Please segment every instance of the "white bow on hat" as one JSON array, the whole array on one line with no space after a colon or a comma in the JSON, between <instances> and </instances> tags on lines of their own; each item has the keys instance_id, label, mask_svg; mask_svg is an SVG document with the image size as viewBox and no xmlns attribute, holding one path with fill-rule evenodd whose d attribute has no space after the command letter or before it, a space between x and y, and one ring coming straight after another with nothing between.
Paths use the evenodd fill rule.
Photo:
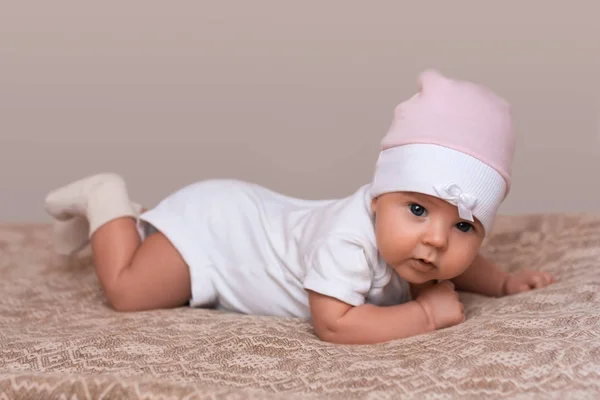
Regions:
<instances>
[{"instance_id":1,"label":"white bow on hat","mask_svg":"<svg viewBox=\"0 0 600 400\"><path fill-rule=\"evenodd\" d=\"M450 202L458 207L459 217L472 222L474 221L472 212L477 202L477 198L467 193L464 193L462 189L456 184L453 183L445 186L441 185L433 186L438 195L443 199Z\"/></svg>"}]
</instances>

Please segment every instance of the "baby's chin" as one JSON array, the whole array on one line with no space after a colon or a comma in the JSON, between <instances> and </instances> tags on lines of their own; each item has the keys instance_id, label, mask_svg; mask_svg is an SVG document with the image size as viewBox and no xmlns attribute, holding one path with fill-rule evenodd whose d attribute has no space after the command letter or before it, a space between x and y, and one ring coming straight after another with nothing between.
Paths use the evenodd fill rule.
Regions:
<instances>
[{"instance_id":1,"label":"baby's chin","mask_svg":"<svg viewBox=\"0 0 600 400\"><path fill-rule=\"evenodd\" d=\"M410 267L402 266L393 268L398 276L408 283L416 285L420 285L437 279L437 278L423 274L420 274L415 271L406 270Z\"/></svg>"}]
</instances>

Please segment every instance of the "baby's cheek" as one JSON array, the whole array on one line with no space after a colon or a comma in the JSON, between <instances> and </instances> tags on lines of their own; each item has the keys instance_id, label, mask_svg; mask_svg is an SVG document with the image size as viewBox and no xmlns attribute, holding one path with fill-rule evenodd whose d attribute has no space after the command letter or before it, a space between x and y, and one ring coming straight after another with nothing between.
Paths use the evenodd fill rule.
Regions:
<instances>
[{"instance_id":1,"label":"baby's cheek","mask_svg":"<svg viewBox=\"0 0 600 400\"><path fill-rule=\"evenodd\" d=\"M468 234L460 237L455 241L452 249L455 254L456 252L458 257L462 258L462 262L470 265L475 259L479 253L482 243L482 239L478 236L474 234Z\"/></svg>"},{"instance_id":2,"label":"baby's cheek","mask_svg":"<svg viewBox=\"0 0 600 400\"><path fill-rule=\"evenodd\" d=\"M404 242L401 240L390 240L385 242L384 248L379 250L382 255L390 265L397 265L405 261L409 258L412 258L412 253L414 249L411 247L410 243Z\"/></svg>"},{"instance_id":3,"label":"baby's cheek","mask_svg":"<svg viewBox=\"0 0 600 400\"><path fill-rule=\"evenodd\" d=\"M476 258L477 252L473 252L468 249L464 249L461 251L455 251L451 253L446 254L445 258L447 267L447 275L452 275L445 279L450 279L455 277L461 274L466 271Z\"/></svg>"}]
</instances>

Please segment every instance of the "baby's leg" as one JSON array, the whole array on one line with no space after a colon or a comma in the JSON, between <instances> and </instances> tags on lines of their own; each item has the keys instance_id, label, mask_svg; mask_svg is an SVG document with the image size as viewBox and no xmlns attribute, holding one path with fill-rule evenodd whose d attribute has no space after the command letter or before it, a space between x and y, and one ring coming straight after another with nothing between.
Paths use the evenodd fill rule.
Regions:
<instances>
[{"instance_id":1,"label":"baby's leg","mask_svg":"<svg viewBox=\"0 0 600 400\"><path fill-rule=\"evenodd\" d=\"M112 174L101 174L82 179L54 191L47 196L45 204L46 210L59 221L65 221L78 216L84 216L88 221L94 261L97 275L104 292L110 303L116 310L131 311L174 307L186 304L191 295L190 279L188 269L178 252L162 234L158 233L151 235L142 243L135 222L136 213L129 199L125 183L120 176Z\"/></svg>"},{"instance_id":2,"label":"baby's leg","mask_svg":"<svg viewBox=\"0 0 600 400\"><path fill-rule=\"evenodd\" d=\"M93 235L91 239L94 263L105 294L113 307L120 311L136 311L177 307L187 304L191 296L191 285L188 267L178 252L166 237L160 232L153 233L141 244L134 218L122 217L111 221L100 227Z\"/></svg>"}]
</instances>

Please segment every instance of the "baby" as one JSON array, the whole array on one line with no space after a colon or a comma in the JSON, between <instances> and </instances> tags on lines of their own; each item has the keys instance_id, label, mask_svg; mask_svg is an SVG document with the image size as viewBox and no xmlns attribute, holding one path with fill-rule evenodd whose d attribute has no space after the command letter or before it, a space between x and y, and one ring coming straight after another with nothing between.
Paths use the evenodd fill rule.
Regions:
<instances>
[{"instance_id":1,"label":"baby","mask_svg":"<svg viewBox=\"0 0 600 400\"><path fill-rule=\"evenodd\" d=\"M466 319L456 289L492 296L503 296L543 287L555 282L551 275L537 270L509 275L479 254L483 238L489 233L500 205L510 191L510 177L515 141L509 106L503 99L481 85L449 78L432 69L419 75L419 93L397 106L391 127L384 138L372 181L342 199L306 200L285 196L253 183L225 179L201 181L179 189L148 211L130 200L124 180L116 174L99 174L82 179L51 192L45 199L45 209L53 217L56 252L72 255L90 242L96 273L106 298L115 311L135 311L184 306L214 308L248 314L306 318L312 321L316 335L323 341L352 344L378 343L412 336L459 324Z\"/></svg>"}]
</instances>

